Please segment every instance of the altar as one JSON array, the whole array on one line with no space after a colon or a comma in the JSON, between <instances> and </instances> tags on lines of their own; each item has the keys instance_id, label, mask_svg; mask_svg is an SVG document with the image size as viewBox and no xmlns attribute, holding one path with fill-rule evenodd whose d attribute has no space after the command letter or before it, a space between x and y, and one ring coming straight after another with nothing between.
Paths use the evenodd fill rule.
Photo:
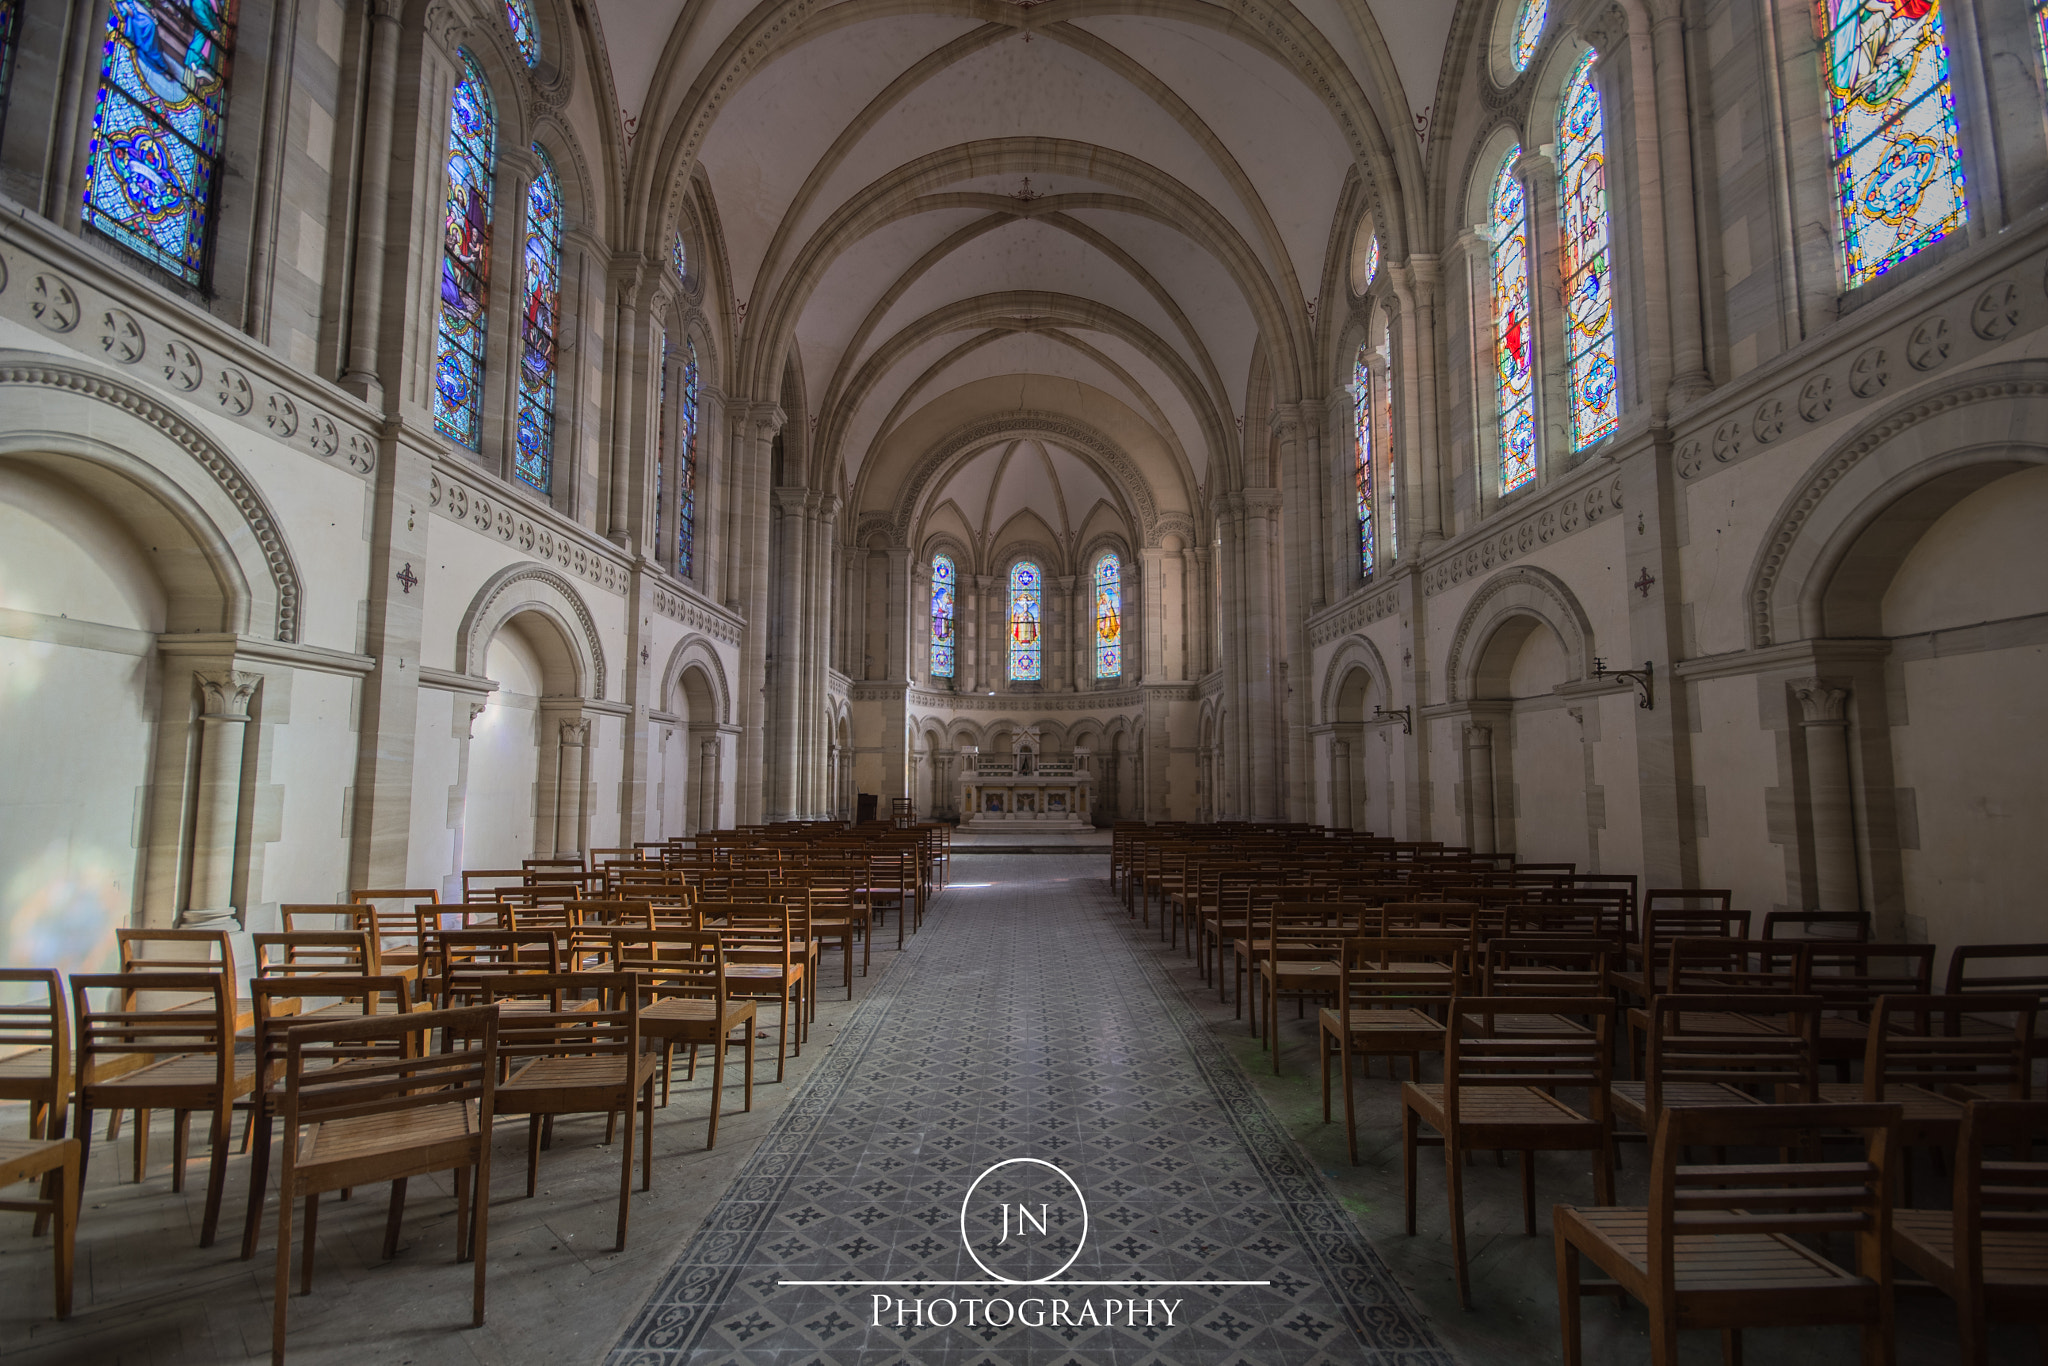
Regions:
<instances>
[{"instance_id":1,"label":"altar","mask_svg":"<svg viewBox=\"0 0 2048 1366\"><path fill-rule=\"evenodd\" d=\"M1078 832L1092 829L1091 790L1093 775L1086 771L1087 753L1077 753L1073 761L1039 761L1032 744L1022 743L1009 755L973 755L962 774L962 829L980 831Z\"/></svg>"}]
</instances>

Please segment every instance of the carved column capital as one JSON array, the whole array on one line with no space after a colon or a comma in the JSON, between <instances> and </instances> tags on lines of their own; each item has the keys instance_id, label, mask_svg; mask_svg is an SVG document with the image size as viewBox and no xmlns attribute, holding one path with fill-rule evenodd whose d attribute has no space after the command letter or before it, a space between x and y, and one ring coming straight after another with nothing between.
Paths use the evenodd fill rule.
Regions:
<instances>
[{"instance_id":1,"label":"carved column capital","mask_svg":"<svg viewBox=\"0 0 2048 1366\"><path fill-rule=\"evenodd\" d=\"M589 738L590 722L587 718L562 719L558 724L561 744L572 747L584 745Z\"/></svg>"},{"instance_id":2,"label":"carved column capital","mask_svg":"<svg viewBox=\"0 0 2048 1366\"><path fill-rule=\"evenodd\" d=\"M1462 730L1467 748L1474 749L1491 747L1493 731L1491 726L1467 723Z\"/></svg>"},{"instance_id":3,"label":"carved column capital","mask_svg":"<svg viewBox=\"0 0 2048 1366\"><path fill-rule=\"evenodd\" d=\"M206 701L201 715L207 719L247 722L248 709L263 675L230 669L212 673L199 672L194 674Z\"/></svg>"},{"instance_id":4,"label":"carved column capital","mask_svg":"<svg viewBox=\"0 0 2048 1366\"><path fill-rule=\"evenodd\" d=\"M474 727L477 721L488 708L488 703L483 701L473 701L468 704L468 717L465 734L469 738L474 739Z\"/></svg>"},{"instance_id":5,"label":"carved column capital","mask_svg":"<svg viewBox=\"0 0 2048 1366\"><path fill-rule=\"evenodd\" d=\"M1806 725L1842 725L1846 723L1846 704L1850 694L1849 689L1838 681L1816 677L1791 679L1789 686L1801 709L1801 724Z\"/></svg>"}]
</instances>

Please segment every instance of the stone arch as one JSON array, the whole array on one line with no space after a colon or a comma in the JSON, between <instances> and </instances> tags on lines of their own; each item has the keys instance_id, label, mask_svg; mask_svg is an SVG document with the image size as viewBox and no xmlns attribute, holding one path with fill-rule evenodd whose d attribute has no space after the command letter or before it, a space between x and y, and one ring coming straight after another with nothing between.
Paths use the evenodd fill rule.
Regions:
<instances>
[{"instance_id":1,"label":"stone arch","mask_svg":"<svg viewBox=\"0 0 2048 1366\"><path fill-rule=\"evenodd\" d=\"M304 592L301 576L272 509L254 483L215 441L168 406L115 378L45 356L0 351L0 392L7 393L7 421L0 428L0 456L39 465L87 489L140 529L157 531L182 547L183 565L168 566L167 587L201 594L217 608L210 619L173 628L267 635L284 642L301 639Z\"/></svg>"},{"instance_id":2,"label":"stone arch","mask_svg":"<svg viewBox=\"0 0 2048 1366\"><path fill-rule=\"evenodd\" d=\"M907 544L925 489L942 486L956 464L1003 440L1047 438L1088 460L1125 502L1125 520L1140 528L1148 546L1157 544L1159 511L1149 481L1133 459L1099 430L1065 414L1048 412L1018 411L967 425L932 446L903 479L891 514L896 543Z\"/></svg>"},{"instance_id":3,"label":"stone arch","mask_svg":"<svg viewBox=\"0 0 2048 1366\"><path fill-rule=\"evenodd\" d=\"M1368 638L1357 636L1346 640L1333 655L1325 671L1320 697L1320 720L1326 724L1338 721L1338 700L1345 686L1348 674L1362 669L1383 698L1392 700L1391 676L1376 645Z\"/></svg>"},{"instance_id":4,"label":"stone arch","mask_svg":"<svg viewBox=\"0 0 2048 1366\"><path fill-rule=\"evenodd\" d=\"M1931 522L1978 487L2028 466L2048 463L2048 442L2025 437L2041 397L2048 394L2048 362L2030 361L1993 366L1895 404L1833 447L1785 500L1762 543L1748 586L1751 644L1757 648L1852 631L1859 621L1851 599L1866 596L1871 576L1885 571Z\"/></svg>"},{"instance_id":5,"label":"stone arch","mask_svg":"<svg viewBox=\"0 0 2048 1366\"><path fill-rule=\"evenodd\" d=\"M1480 695L1494 637L1504 627L1527 630L1510 626L1518 619L1547 626L1555 633L1564 650L1570 679L1585 679L1590 673L1595 644L1590 620L1572 591L1557 576L1531 566L1502 571L1482 584L1464 610L1454 634L1445 669L1446 701L1468 701Z\"/></svg>"},{"instance_id":6,"label":"stone arch","mask_svg":"<svg viewBox=\"0 0 2048 1366\"><path fill-rule=\"evenodd\" d=\"M456 632L455 669L473 676L481 670L485 648L501 626L514 616L531 611L551 621L563 636L576 672L575 693L596 700L605 700L607 672L602 646L591 612L571 583L557 572L531 563L503 568L484 583L466 610Z\"/></svg>"},{"instance_id":7,"label":"stone arch","mask_svg":"<svg viewBox=\"0 0 2048 1366\"><path fill-rule=\"evenodd\" d=\"M703 689L706 699L712 702L714 714L706 719L692 714L692 724L708 719L722 725L731 723L730 687L719 655L709 639L701 634L693 633L684 637L673 650L665 667L658 699L665 704L678 687Z\"/></svg>"}]
</instances>

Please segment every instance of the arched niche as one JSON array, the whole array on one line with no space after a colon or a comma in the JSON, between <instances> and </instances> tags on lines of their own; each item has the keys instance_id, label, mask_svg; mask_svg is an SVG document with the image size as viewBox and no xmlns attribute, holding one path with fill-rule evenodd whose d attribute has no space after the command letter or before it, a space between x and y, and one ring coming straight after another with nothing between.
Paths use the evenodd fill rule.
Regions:
<instances>
[{"instance_id":1,"label":"arched niche","mask_svg":"<svg viewBox=\"0 0 2048 1366\"><path fill-rule=\"evenodd\" d=\"M1595 649L1591 622L1573 592L1556 576L1531 566L1501 571L1481 585L1461 615L1448 653L1445 672L1447 700L1455 702L1508 694L1498 691L1508 680L1497 671L1510 666L1532 629L1546 625L1555 636L1564 657L1564 682L1588 678Z\"/></svg>"},{"instance_id":2,"label":"arched niche","mask_svg":"<svg viewBox=\"0 0 2048 1366\"><path fill-rule=\"evenodd\" d=\"M504 568L484 583L463 614L456 634L455 669L471 676L481 672L484 650L506 621L527 613L548 621L559 635L567 655L562 665L574 674L557 695L605 699L607 672L602 647L592 614L573 585L557 572L531 563Z\"/></svg>"}]
</instances>

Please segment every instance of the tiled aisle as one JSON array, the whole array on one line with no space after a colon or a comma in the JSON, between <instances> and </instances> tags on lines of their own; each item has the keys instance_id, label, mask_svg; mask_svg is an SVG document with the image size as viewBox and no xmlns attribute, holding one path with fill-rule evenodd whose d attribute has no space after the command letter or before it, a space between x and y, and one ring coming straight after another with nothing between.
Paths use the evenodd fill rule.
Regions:
<instances>
[{"instance_id":1,"label":"tiled aisle","mask_svg":"<svg viewBox=\"0 0 2048 1366\"><path fill-rule=\"evenodd\" d=\"M1430 1363L1451 1362L1342 1208L1183 1001L1107 891L1101 857L986 857L970 861L905 953L841 1029L831 1056L819 1066L616 1346L609 1366L726 1362L1027 1364ZM1173 1324L927 1327L873 1312L873 1288L780 1287L778 1280L956 1280L978 1275L960 1250L961 1204L971 1182L994 1163L1020 1156L1050 1159L1073 1177L1089 1200L1090 1233L1066 1279L1267 1280L1270 1286L1066 1290L1073 1308L1111 1294L1181 1300ZM939 1289L928 1298L1059 1296L1052 1288Z\"/></svg>"}]
</instances>

